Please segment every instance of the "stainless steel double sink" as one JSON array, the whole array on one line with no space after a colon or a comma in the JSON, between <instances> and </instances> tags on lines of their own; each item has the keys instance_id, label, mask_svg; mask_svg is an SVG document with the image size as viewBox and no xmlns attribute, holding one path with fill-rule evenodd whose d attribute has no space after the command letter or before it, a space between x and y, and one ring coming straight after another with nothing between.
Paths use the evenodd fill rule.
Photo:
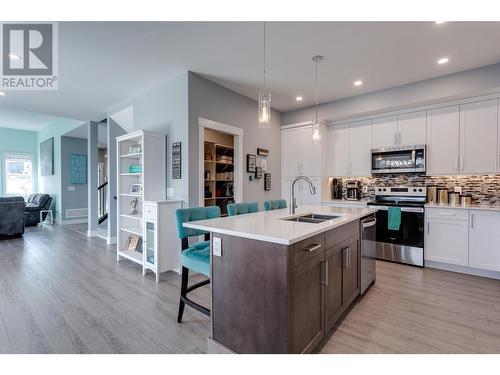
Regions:
<instances>
[{"instance_id":1,"label":"stainless steel double sink","mask_svg":"<svg viewBox=\"0 0 500 375\"><path fill-rule=\"evenodd\" d=\"M337 215L317 214L312 213L314 214L310 214L300 215L295 217L289 218L284 218L280 220L299 222L319 224L329 220L336 219L340 218L342 216Z\"/></svg>"}]
</instances>

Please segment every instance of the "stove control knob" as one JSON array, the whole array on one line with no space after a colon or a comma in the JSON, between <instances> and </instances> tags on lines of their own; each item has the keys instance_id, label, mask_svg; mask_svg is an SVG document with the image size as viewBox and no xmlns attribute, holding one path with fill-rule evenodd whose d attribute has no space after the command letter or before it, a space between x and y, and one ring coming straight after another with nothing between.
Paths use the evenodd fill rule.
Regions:
<instances>
[{"instance_id":1,"label":"stove control knob","mask_svg":"<svg viewBox=\"0 0 500 375\"><path fill-rule=\"evenodd\" d=\"M385 193L386 189L386 188L384 188L383 190Z\"/></svg>"},{"instance_id":2,"label":"stove control knob","mask_svg":"<svg viewBox=\"0 0 500 375\"><path fill-rule=\"evenodd\" d=\"M414 188L413 191L416 192L418 190Z\"/></svg>"},{"instance_id":3,"label":"stove control knob","mask_svg":"<svg viewBox=\"0 0 500 375\"><path fill-rule=\"evenodd\" d=\"M422 192L422 188L419 188L418 191L421 192Z\"/></svg>"}]
</instances>

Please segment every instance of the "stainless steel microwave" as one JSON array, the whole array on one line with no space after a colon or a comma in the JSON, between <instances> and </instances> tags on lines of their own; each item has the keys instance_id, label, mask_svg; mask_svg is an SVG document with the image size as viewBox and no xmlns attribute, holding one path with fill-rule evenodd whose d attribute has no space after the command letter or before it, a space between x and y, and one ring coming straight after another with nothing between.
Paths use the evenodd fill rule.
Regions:
<instances>
[{"instance_id":1,"label":"stainless steel microwave","mask_svg":"<svg viewBox=\"0 0 500 375\"><path fill-rule=\"evenodd\" d=\"M411 146L400 146L387 148L373 149L371 151L371 168L372 174L412 173L425 173L426 169L426 145L413 145Z\"/></svg>"}]
</instances>

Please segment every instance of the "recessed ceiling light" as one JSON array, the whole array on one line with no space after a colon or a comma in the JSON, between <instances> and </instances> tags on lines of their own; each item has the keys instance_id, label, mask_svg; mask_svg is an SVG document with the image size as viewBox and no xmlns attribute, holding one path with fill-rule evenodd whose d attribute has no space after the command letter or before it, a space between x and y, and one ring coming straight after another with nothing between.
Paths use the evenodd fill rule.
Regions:
<instances>
[{"instance_id":1,"label":"recessed ceiling light","mask_svg":"<svg viewBox=\"0 0 500 375\"><path fill-rule=\"evenodd\" d=\"M435 21L435 24L442 24L448 22L446 21Z\"/></svg>"},{"instance_id":2,"label":"recessed ceiling light","mask_svg":"<svg viewBox=\"0 0 500 375\"><path fill-rule=\"evenodd\" d=\"M360 80L358 80L354 82L354 85L356 86L360 86L364 83Z\"/></svg>"},{"instance_id":3,"label":"recessed ceiling light","mask_svg":"<svg viewBox=\"0 0 500 375\"><path fill-rule=\"evenodd\" d=\"M5 92L1 92L0 90L0 96L6 96L6 93Z\"/></svg>"},{"instance_id":4,"label":"recessed ceiling light","mask_svg":"<svg viewBox=\"0 0 500 375\"><path fill-rule=\"evenodd\" d=\"M21 60L21 57L17 55L13 54L9 54L9 57L14 60Z\"/></svg>"},{"instance_id":5,"label":"recessed ceiling light","mask_svg":"<svg viewBox=\"0 0 500 375\"><path fill-rule=\"evenodd\" d=\"M302 101L303 99L303 97L301 96L297 96L296 99L296 101Z\"/></svg>"},{"instance_id":6,"label":"recessed ceiling light","mask_svg":"<svg viewBox=\"0 0 500 375\"><path fill-rule=\"evenodd\" d=\"M444 57L442 58L437 61L439 65L440 64L445 64L450 60L446 57Z\"/></svg>"}]
</instances>

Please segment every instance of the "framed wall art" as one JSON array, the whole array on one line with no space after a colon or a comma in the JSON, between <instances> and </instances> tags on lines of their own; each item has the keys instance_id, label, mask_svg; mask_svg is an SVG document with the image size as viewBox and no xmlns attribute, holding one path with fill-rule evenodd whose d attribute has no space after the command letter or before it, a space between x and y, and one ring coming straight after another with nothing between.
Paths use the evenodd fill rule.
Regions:
<instances>
[{"instance_id":1,"label":"framed wall art","mask_svg":"<svg viewBox=\"0 0 500 375\"><path fill-rule=\"evenodd\" d=\"M257 155L267 157L269 154L269 150L264 148L257 148Z\"/></svg>"},{"instance_id":2,"label":"framed wall art","mask_svg":"<svg viewBox=\"0 0 500 375\"><path fill-rule=\"evenodd\" d=\"M69 184L87 184L87 155L81 154L72 154L70 157L70 179Z\"/></svg>"},{"instance_id":3,"label":"framed wall art","mask_svg":"<svg viewBox=\"0 0 500 375\"><path fill-rule=\"evenodd\" d=\"M264 173L264 190L267 191L271 190L271 173Z\"/></svg>"},{"instance_id":4,"label":"framed wall art","mask_svg":"<svg viewBox=\"0 0 500 375\"><path fill-rule=\"evenodd\" d=\"M262 179L263 174L262 169L262 168L263 167L257 166L255 170L255 178L258 179Z\"/></svg>"},{"instance_id":5,"label":"framed wall art","mask_svg":"<svg viewBox=\"0 0 500 375\"><path fill-rule=\"evenodd\" d=\"M41 171L41 175L44 176L54 175L54 138L52 137L45 141L40 144L40 153Z\"/></svg>"},{"instance_id":6,"label":"framed wall art","mask_svg":"<svg viewBox=\"0 0 500 375\"><path fill-rule=\"evenodd\" d=\"M247 172L250 173L255 173L256 171L256 155L252 154L247 154Z\"/></svg>"},{"instance_id":7,"label":"framed wall art","mask_svg":"<svg viewBox=\"0 0 500 375\"><path fill-rule=\"evenodd\" d=\"M172 143L172 179L181 179L182 177L182 171L181 173L182 168L181 153L182 151L181 146L181 142L174 142L176 143Z\"/></svg>"}]
</instances>

